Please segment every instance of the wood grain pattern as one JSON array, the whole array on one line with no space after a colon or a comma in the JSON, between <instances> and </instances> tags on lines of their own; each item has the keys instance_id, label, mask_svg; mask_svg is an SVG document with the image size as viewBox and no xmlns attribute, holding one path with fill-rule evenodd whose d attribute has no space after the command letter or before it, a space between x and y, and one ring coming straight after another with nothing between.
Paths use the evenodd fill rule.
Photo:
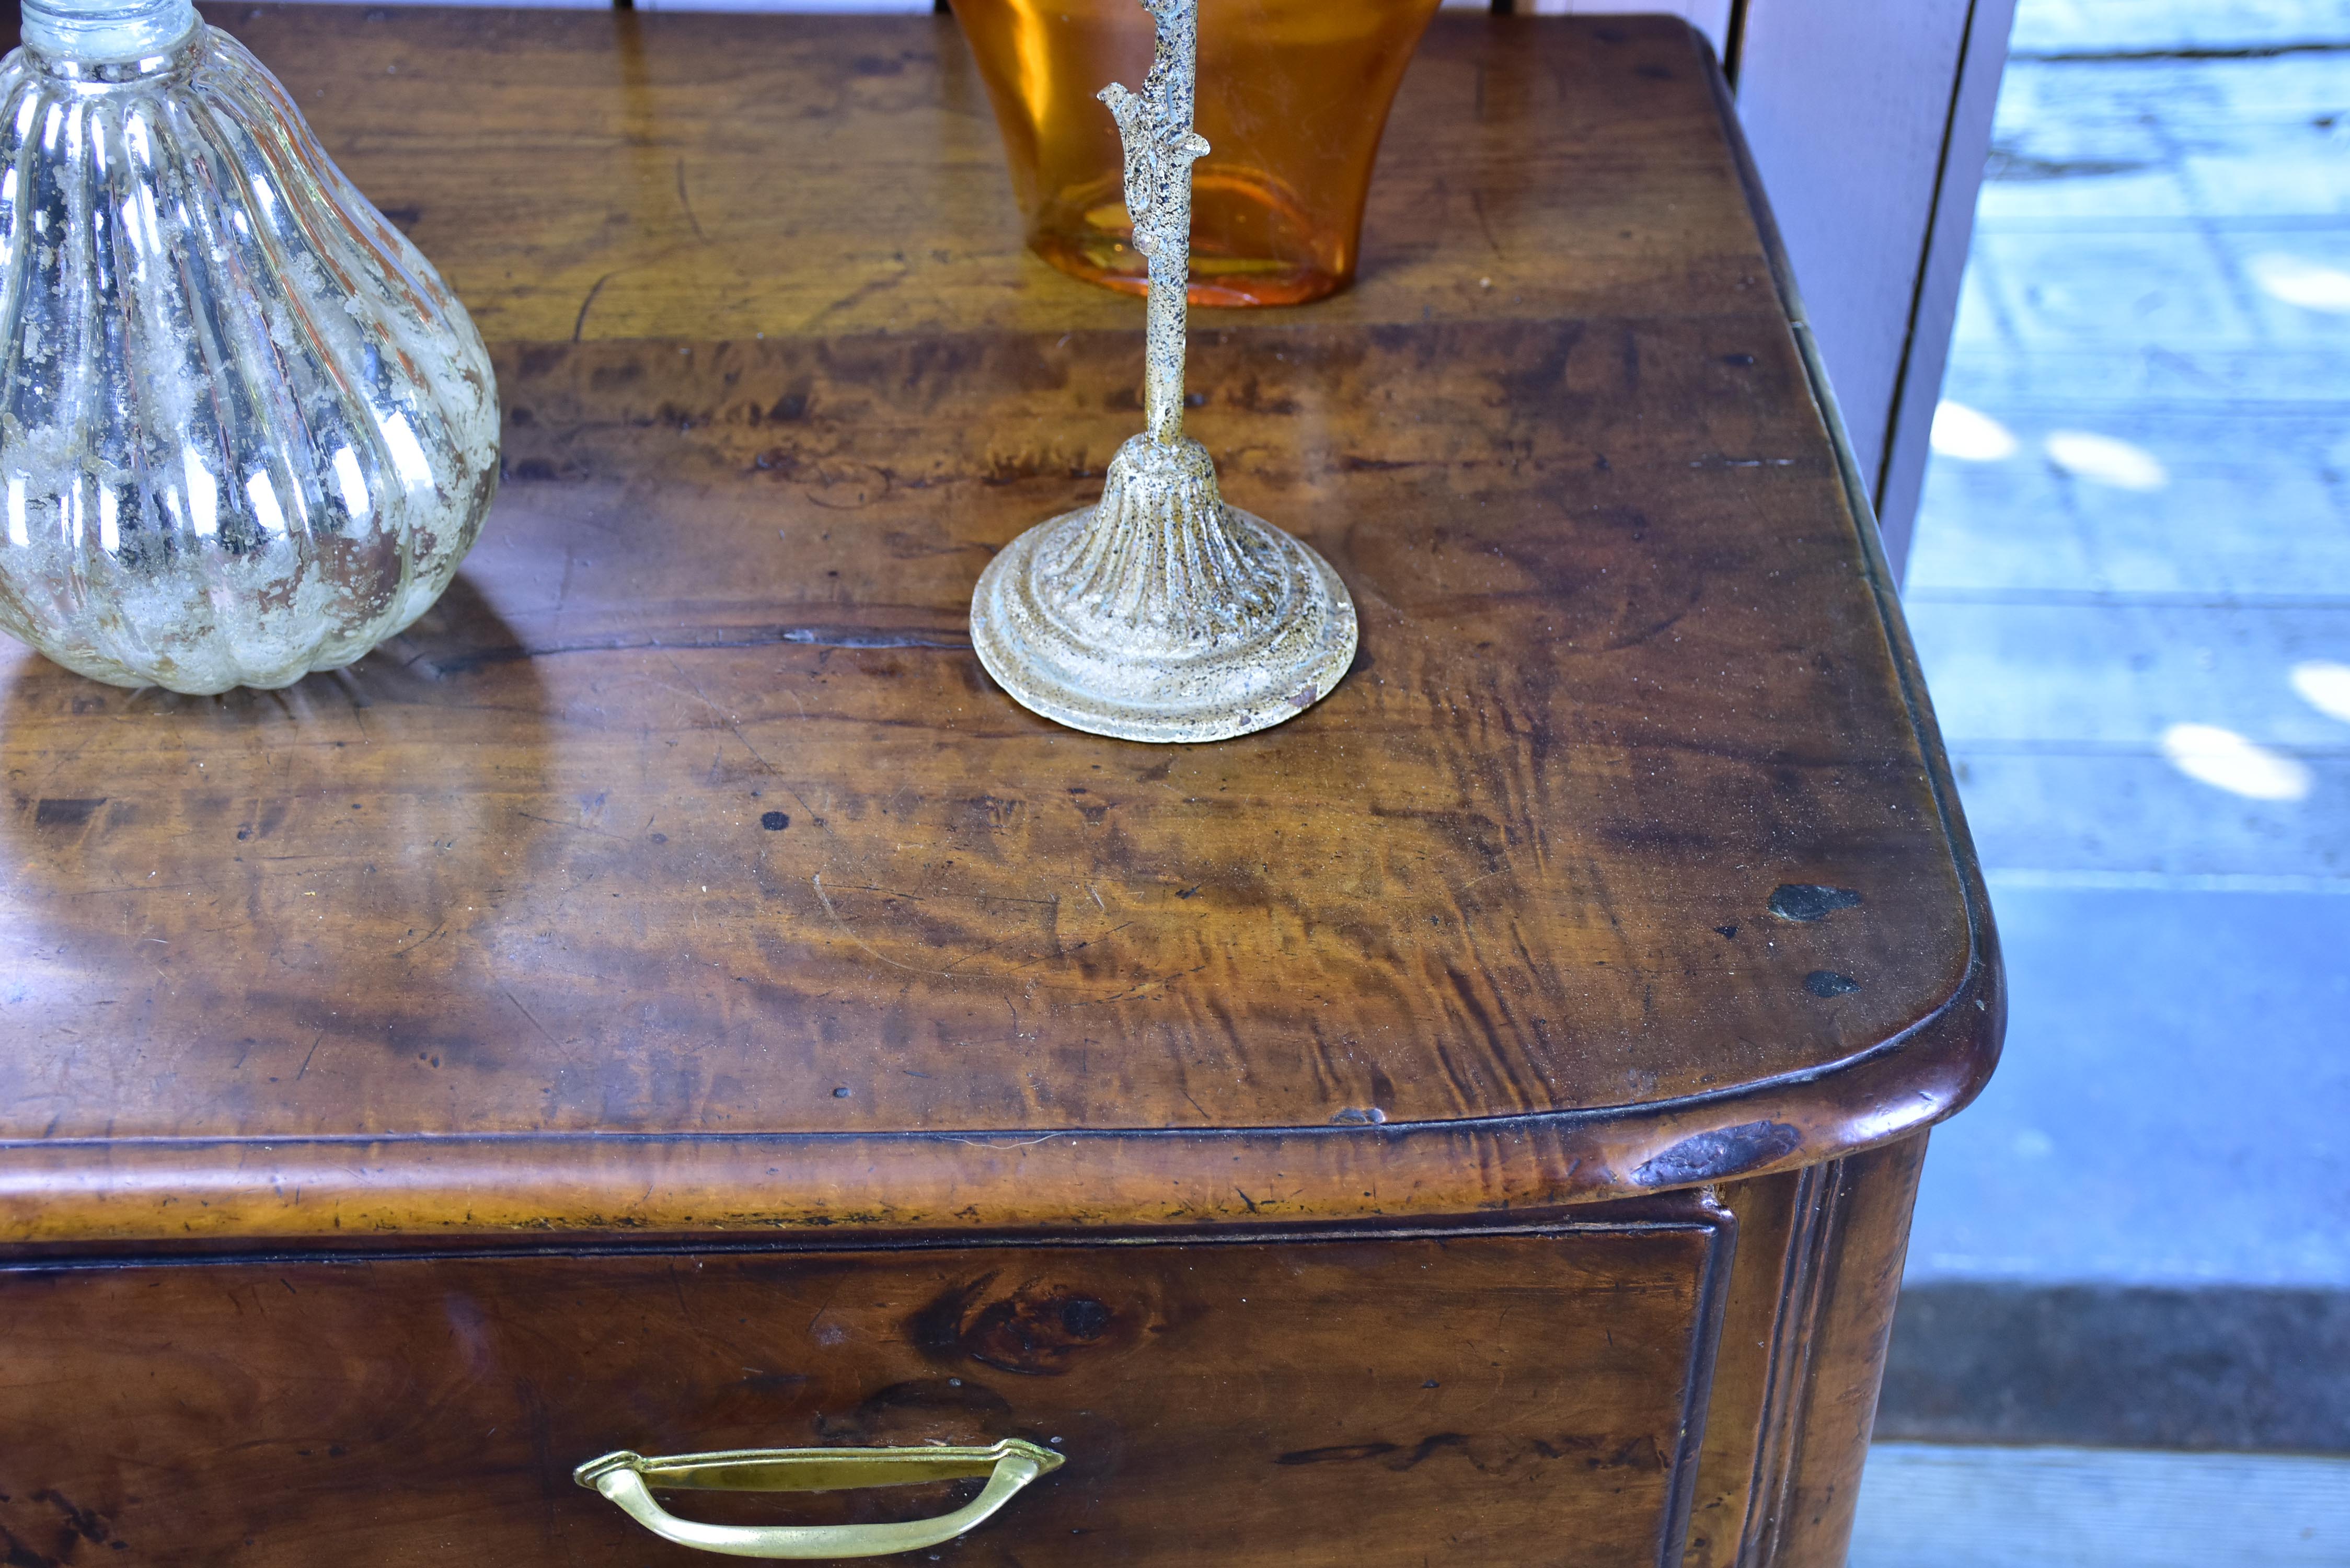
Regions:
<instances>
[{"instance_id":1,"label":"wood grain pattern","mask_svg":"<svg viewBox=\"0 0 2350 1568\"><path fill-rule=\"evenodd\" d=\"M1841 1565L1846 1557L1880 1386L1926 1137L1920 1135L1802 1173L1773 1351L1772 1388L1760 1413L1762 1437L1741 1563Z\"/></svg>"},{"instance_id":2,"label":"wood grain pattern","mask_svg":"<svg viewBox=\"0 0 2350 1568\"><path fill-rule=\"evenodd\" d=\"M1877 1403L1925 1137L1918 1135L1865 1155L1724 1186L1718 1199L1737 1219L1739 1241L1712 1376L1710 1412L1681 1568L1843 1568Z\"/></svg>"},{"instance_id":3,"label":"wood grain pattern","mask_svg":"<svg viewBox=\"0 0 2350 1568\"><path fill-rule=\"evenodd\" d=\"M1737 1217L1739 1244L1731 1266L1723 1330L1716 1349L1704 1441L1695 1484L1682 1568L1746 1568L1756 1561L1748 1538L1756 1476L1762 1460L1766 1411L1774 1384L1784 1384L1785 1350L1778 1325L1788 1315L1791 1250L1803 1190L1811 1179L1808 1168L1724 1185L1717 1199Z\"/></svg>"},{"instance_id":4,"label":"wood grain pattern","mask_svg":"<svg viewBox=\"0 0 2350 1568\"><path fill-rule=\"evenodd\" d=\"M1995 950L1908 654L1781 309L1696 43L1678 24L1440 21L1398 106L1362 286L1309 310L1201 317L1191 415L1235 499L1306 536L1346 575L1364 612L1364 657L1326 702L1281 730L1214 748L1146 749L1065 732L1009 706L977 670L962 619L979 566L1029 522L1082 502L1136 416L1134 306L1027 261L953 33L930 21L266 10L234 18L365 189L415 232L498 338L508 481L483 545L435 614L354 670L280 693L191 701L100 690L25 656L0 687L0 937L19 958L0 1002L0 1239L827 1227L1095 1226L1442 1214L1605 1198L1806 1164L1898 1136L1961 1105L1990 1070L2002 1021Z\"/></svg>"},{"instance_id":5,"label":"wood grain pattern","mask_svg":"<svg viewBox=\"0 0 2350 1568\"><path fill-rule=\"evenodd\" d=\"M950 17L672 15L242 5L209 9L282 78L339 164L441 266L494 343L666 337L698 341L999 328L1055 336L1074 328L1141 333L1136 302L1066 278L1029 254L983 85ZM1370 194L1358 286L1336 298L1246 319L1307 326L1400 324L1424 317L1514 320L1685 311L1695 294L1711 308L1769 307L1770 283L1707 96L1704 47L1682 24L1614 17L1601 23L1440 16L1402 84Z\"/></svg>"},{"instance_id":6,"label":"wood grain pattern","mask_svg":"<svg viewBox=\"0 0 2350 1568\"><path fill-rule=\"evenodd\" d=\"M1697 1424L1727 1218L1686 1199L1676 1215L1534 1232L1077 1248L1040 1246L21 1269L1 1272L0 1554L28 1568L111 1560L147 1568L498 1563L627 1568L680 1559L568 1476L573 1465L620 1446L657 1454L730 1447L981 1442L1013 1435L1060 1447L1069 1463L951 1551L951 1561L996 1568L1069 1563L1506 1568L1573 1561L1582 1568L1668 1568L1679 1555L1676 1492ZM960 1500L941 1486L820 1497L672 1500L679 1511L720 1522L925 1517Z\"/></svg>"}]
</instances>

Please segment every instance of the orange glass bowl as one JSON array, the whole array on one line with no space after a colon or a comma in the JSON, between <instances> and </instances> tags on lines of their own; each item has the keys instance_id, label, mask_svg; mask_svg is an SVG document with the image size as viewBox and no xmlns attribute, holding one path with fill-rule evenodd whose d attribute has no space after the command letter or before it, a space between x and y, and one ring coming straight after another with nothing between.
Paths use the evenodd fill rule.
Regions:
<instances>
[{"instance_id":1,"label":"orange glass bowl","mask_svg":"<svg viewBox=\"0 0 2350 1568\"><path fill-rule=\"evenodd\" d=\"M1196 125L1213 151L1195 166L1190 300L1196 306L1294 305L1329 295L1352 281L1371 169L1396 88L1440 0L1200 0ZM1153 21L1139 0L951 0L993 102L1032 249L1064 273L1139 295L1147 281L1123 201L1121 147L1110 110L1095 97L1110 81L1139 87L1152 59Z\"/></svg>"}]
</instances>

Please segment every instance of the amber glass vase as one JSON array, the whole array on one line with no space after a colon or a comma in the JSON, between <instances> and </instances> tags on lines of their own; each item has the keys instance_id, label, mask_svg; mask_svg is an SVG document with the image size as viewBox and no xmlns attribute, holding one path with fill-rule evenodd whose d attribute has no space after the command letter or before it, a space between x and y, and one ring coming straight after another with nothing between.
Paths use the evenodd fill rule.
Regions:
<instances>
[{"instance_id":1,"label":"amber glass vase","mask_svg":"<svg viewBox=\"0 0 2350 1568\"><path fill-rule=\"evenodd\" d=\"M1190 299L1196 306L1290 305L1326 296L1352 281L1371 171L1394 91L1440 0L1200 0L1196 126L1213 150L1195 166ZM1095 95L1112 80L1138 86L1151 62L1154 24L1139 0L951 0L992 98L1032 248L1060 270L1139 295L1147 280L1122 199L1122 151L1112 113Z\"/></svg>"}]
</instances>

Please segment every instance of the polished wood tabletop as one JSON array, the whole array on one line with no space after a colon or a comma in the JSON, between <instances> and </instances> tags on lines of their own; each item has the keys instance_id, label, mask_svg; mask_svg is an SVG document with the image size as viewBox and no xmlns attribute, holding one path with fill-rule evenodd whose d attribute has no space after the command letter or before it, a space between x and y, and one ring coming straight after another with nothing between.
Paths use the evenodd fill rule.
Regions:
<instances>
[{"instance_id":1,"label":"polished wood tabletop","mask_svg":"<svg viewBox=\"0 0 2350 1568\"><path fill-rule=\"evenodd\" d=\"M481 544L439 608L356 667L283 691L195 699L99 687L13 649L0 663L0 1240L1165 1223L1447 1212L1600 1199L1817 1161L1908 1133L1963 1104L1993 1063L2003 1015L1990 918L1892 592L1789 320L1792 303L1702 46L1677 22L1440 17L1409 74L1386 139L1353 290L1295 310L1194 312L1190 428L1219 458L1227 495L1313 543L1361 607L1362 655L1331 698L1281 728L1215 746L1146 747L1068 732L1015 708L980 670L964 620L978 570L1025 526L1096 497L1111 451L1139 427L1141 307L1026 255L983 92L951 20L246 6L213 10L280 76L344 171L437 263L494 347L506 425L504 484Z\"/></svg>"}]
</instances>

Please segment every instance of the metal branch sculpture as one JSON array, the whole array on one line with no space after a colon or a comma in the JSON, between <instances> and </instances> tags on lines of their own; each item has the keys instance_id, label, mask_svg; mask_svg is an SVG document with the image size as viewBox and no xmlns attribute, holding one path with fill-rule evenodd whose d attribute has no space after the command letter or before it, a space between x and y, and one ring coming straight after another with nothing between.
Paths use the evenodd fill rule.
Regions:
<instances>
[{"instance_id":1,"label":"metal branch sculpture","mask_svg":"<svg viewBox=\"0 0 2350 1568\"><path fill-rule=\"evenodd\" d=\"M1124 188L1135 249L1149 261L1144 404L1149 433L1163 444L1180 439L1186 342L1192 164L1211 150L1193 128L1196 68L1196 0L1141 0L1158 24L1153 61L1139 94L1114 82L1097 95L1116 118L1125 154Z\"/></svg>"},{"instance_id":2,"label":"metal branch sculpture","mask_svg":"<svg viewBox=\"0 0 2350 1568\"><path fill-rule=\"evenodd\" d=\"M971 610L973 643L988 672L1024 707L1076 729L1125 739L1169 742L1210 741L1245 734L1293 716L1331 691L1353 659L1357 636L1356 610L1342 580L1316 553L1276 527L1222 500L1211 457L1182 431L1193 163L1211 150L1193 129L1198 0L1140 0L1157 23L1154 60L1139 93L1113 83L1099 94L1117 119L1125 152L1125 191L1135 247L1149 262L1144 408L1147 430L1124 442L1112 460L1100 503L1035 526L1015 539L982 574Z\"/></svg>"}]
</instances>

